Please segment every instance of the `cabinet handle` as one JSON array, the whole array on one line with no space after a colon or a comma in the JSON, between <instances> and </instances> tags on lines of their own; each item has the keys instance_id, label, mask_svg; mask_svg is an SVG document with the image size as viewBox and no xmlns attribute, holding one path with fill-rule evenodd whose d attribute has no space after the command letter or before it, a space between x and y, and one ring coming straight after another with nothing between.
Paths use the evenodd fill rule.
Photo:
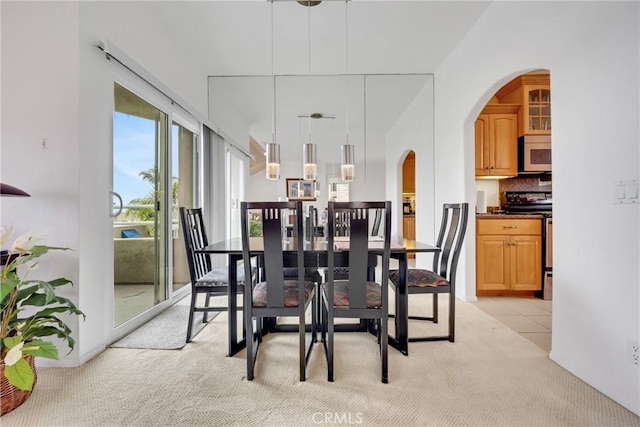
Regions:
<instances>
[{"instance_id":1,"label":"cabinet handle","mask_svg":"<svg viewBox=\"0 0 640 427\"><path fill-rule=\"evenodd\" d=\"M504 229L514 229L518 228L518 226L512 225L508 226L503 226Z\"/></svg>"}]
</instances>

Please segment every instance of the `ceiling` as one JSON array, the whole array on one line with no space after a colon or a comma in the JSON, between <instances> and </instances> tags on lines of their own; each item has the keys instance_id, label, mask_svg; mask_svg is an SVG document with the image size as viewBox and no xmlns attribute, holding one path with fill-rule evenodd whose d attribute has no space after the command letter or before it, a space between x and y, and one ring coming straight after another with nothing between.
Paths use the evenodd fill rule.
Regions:
<instances>
[{"instance_id":1,"label":"ceiling","mask_svg":"<svg viewBox=\"0 0 640 427\"><path fill-rule=\"evenodd\" d=\"M294 1L239 1L152 2L153 7L172 35L189 54L193 64L210 77L211 117L223 130L228 126L217 108L225 108L250 128L251 135L262 144L271 138L273 106L273 75L279 76L276 81L277 133L284 159L290 151L299 157L299 149L288 149L286 143L301 144L300 137L307 138L308 127L335 138L334 133L344 135L348 120L350 138L365 138L357 133L366 126L366 140L373 139L374 134L386 132L424 84L424 76L391 77L368 81L365 90L362 76L350 76L348 85L344 75L433 74L492 2L480 1L406 1L326 0L317 6L309 8ZM337 118L304 124L298 116L318 112ZM322 150L319 146L319 157L322 162ZM348 88L348 108L345 94ZM380 96L371 98L373 91Z\"/></svg>"},{"instance_id":2,"label":"ceiling","mask_svg":"<svg viewBox=\"0 0 640 427\"><path fill-rule=\"evenodd\" d=\"M311 74L339 74L345 72L346 13L348 9L349 72L357 74L398 73L433 73L492 2L481 1L405 1L327 0L311 8L299 5L296 1L237 1L154 1L152 6L166 23L174 38L181 41L185 49L190 52L194 62L208 75L271 75L271 14L273 10L273 66L275 74L308 74L309 32L311 37Z\"/></svg>"}]
</instances>

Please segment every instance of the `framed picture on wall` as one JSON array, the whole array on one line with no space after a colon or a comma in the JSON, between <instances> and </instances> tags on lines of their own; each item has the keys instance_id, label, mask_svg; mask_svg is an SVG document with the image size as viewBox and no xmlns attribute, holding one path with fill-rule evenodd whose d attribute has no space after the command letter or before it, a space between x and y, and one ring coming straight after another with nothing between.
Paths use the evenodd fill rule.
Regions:
<instances>
[{"instance_id":1,"label":"framed picture on wall","mask_svg":"<svg viewBox=\"0 0 640 427\"><path fill-rule=\"evenodd\" d=\"M286 178L286 192L288 200L293 201L316 201L315 192L315 181L309 180L305 180L298 178Z\"/></svg>"}]
</instances>

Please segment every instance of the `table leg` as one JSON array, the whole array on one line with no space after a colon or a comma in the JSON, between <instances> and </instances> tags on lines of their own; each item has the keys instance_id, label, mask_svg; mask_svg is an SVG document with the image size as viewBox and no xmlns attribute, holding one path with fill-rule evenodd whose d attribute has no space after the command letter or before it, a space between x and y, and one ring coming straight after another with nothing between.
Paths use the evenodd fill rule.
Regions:
<instances>
[{"instance_id":1,"label":"table leg","mask_svg":"<svg viewBox=\"0 0 640 427\"><path fill-rule=\"evenodd\" d=\"M228 275L229 277L228 302L228 356L230 357L234 355L245 347L246 343L245 339L238 341L237 332L237 316L238 312L237 307L237 292L238 288L237 279L237 263L241 256L229 255ZM245 286L251 284L251 278L245 281ZM243 332L243 339L245 334Z\"/></svg>"},{"instance_id":2,"label":"table leg","mask_svg":"<svg viewBox=\"0 0 640 427\"><path fill-rule=\"evenodd\" d=\"M408 267L407 254L406 253L399 255L399 283L396 289L396 296L395 305L396 309L395 318L396 339L398 348L403 354L408 355L408 296L406 283L407 269Z\"/></svg>"}]
</instances>

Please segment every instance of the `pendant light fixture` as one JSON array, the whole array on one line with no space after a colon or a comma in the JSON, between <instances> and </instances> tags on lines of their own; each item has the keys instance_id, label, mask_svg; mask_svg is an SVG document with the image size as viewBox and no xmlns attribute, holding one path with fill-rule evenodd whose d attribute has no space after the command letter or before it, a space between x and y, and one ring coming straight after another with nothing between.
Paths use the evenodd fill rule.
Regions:
<instances>
[{"instance_id":1,"label":"pendant light fixture","mask_svg":"<svg viewBox=\"0 0 640 427\"><path fill-rule=\"evenodd\" d=\"M271 142L267 143L265 147L266 165L266 179L271 180L280 180L280 146L276 141L276 80L274 70L274 30L273 7L273 0L271 0L271 70L273 82L273 94L272 117L272 129Z\"/></svg>"},{"instance_id":2,"label":"pendant light fixture","mask_svg":"<svg viewBox=\"0 0 640 427\"><path fill-rule=\"evenodd\" d=\"M348 51L348 4L349 0L345 0L345 56L346 74L345 72L346 84L346 142L341 147L341 177L342 181L349 182L353 181L355 177L355 150L353 145L349 143L349 74Z\"/></svg>"},{"instance_id":3,"label":"pendant light fixture","mask_svg":"<svg viewBox=\"0 0 640 427\"><path fill-rule=\"evenodd\" d=\"M317 178L317 154L316 145L312 143L311 138L311 58L311 28L310 9L313 5L309 2L303 2L308 8L308 142L303 145L303 169L302 174L304 180L310 180L315 181Z\"/></svg>"}]
</instances>

